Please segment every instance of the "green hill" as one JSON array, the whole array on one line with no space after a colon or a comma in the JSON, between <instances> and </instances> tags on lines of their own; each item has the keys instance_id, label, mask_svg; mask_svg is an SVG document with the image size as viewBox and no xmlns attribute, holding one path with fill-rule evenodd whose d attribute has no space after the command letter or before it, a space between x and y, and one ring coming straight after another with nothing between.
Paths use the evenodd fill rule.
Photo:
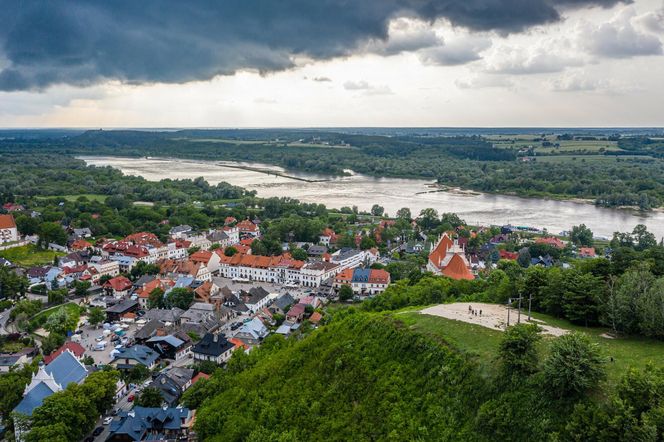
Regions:
<instances>
[{"instance_id":1,"label":"green hill","mask_svg":"<svg viewBox=\"0 0 664 442\"><path fill-rule=\"evenodd\" d=\"M352 314L342 320L337 320L301 340L273 338L250 356L238 358L231 363L228 371L219 371L201 387L194 387L188 396L189 406L205 398L197 414L196 429L201 440L355 440L473 440L472 423L479 404L478 398L485 387L476 367L454 351L404 327L392 318L380 315Z\"/></svg>"}]
</instances>

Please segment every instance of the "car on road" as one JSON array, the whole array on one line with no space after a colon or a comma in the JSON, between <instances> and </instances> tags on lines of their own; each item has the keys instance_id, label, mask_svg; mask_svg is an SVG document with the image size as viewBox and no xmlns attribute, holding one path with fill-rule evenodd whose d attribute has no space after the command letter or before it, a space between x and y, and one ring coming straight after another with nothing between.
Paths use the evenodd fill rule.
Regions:
<instances>
[{"instance_id":1,"label":"car on road","mask_svg":"<svg viewBox=\"0 0 664 442\"><path fill-rule=\"evenodd\" d=\"M98 342L102 341L105 338L101 335L99 336L98 336L94 339Z\"/></svg>"},{"instance_id":2,"label":"car on road","mask_svg":"<svg viewBox=\"0 0 664 442\"><path fill-rule=\"evenodd\" d=\"M135 396L133 394L131 395L127 398L128 403L129 402L133 402Z\"/></svg>"},{"instance_id":3,"label":"car on road","mask_svg":"<svg viewBox=\"0 0 664 442\"><path fill-rule=\"evenodd\" d=\"M94 438L95 439L93 436L89 436L84 439L84 442L94 442Z\"/></svg>"},{"instance_id":4,"label":"car on road","mask_svg":"<svg viewBox=\"0 0 664 442\"><path fill-rule=\"evenodd\" d=\"M104 427L102 426L96 428L95 429L92 434L95 437L100 435L104 431Z\"/></svg>"},{"instance_id":5,"label":"car on road","mask_svg":"<svg viewBox=\"0 0 664 442\"><path fill-rule=\"evenodd\" d=\"M114 417L109 416L109 417L104 418L103 423L103 425L108 425L112 422L113 418Z\"/></svg>"},{"instance_id":6,"label":"car on road","mask_svg":"<svg viewBox=\"0 0 664 442\"><path fill-rule=\"evenodd\" d=\"M234 331L241 327L242 324L237 322L235 323L233 323L230 328Z\"/></svg>"}]
</instances>

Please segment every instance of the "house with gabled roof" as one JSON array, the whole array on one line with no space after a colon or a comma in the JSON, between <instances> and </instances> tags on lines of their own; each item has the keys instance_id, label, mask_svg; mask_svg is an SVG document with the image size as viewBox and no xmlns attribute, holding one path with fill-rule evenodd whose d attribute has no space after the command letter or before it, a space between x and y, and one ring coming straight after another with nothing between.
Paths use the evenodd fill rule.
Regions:
<instances>
[{"instance_id":1,"label":"house with gabled roof","mask_svg":"<svg viewBox=\"0 0 664 442\"><path fill-rule=\"evenodd\" d=\"M110 365L120 370L129 370L138 365L142 365L150 369L154 368L159 357L159 353L156 351L144 345L134 345L128 348L121 348L114 351L113 358L109 364Z\"/></svg>"},{"instance_id":2,"label":"house with gabled roof","mask_svg":"<svg viewBox=\"0 0 664 442\"><path fill-rule=\"evenodd\" d=\"M211 361L220 364L225 363L232 355L235 345L230 342L222 335L210 333L206 333L200 341L192 347L192 353L195 361Z\"/></svg>"},{"instance_id":3,"label":"house with gabled roof","mask_svg":"<svg viewBox=\"0 0 664 442\"><path fill-rule=\"evenodd\" d=\"M268 328L263 323L259 318L253 318L252 320L243 324L241 328L237 330L236 334L233 337L240 340L246 344L251 346L258 345L264 338L268 336L269 332Z\"/></svg>"},{"instance_id":4,"label":"house with gabled roof","mask_svg":"<svg viewBox=\"0 0 664 442\"><path fill-rule=\"evenodd\" d=\"M109 434L105 442L119 442L153 440L188 440L188 436L193 426L195 412L186 408L150 408L135 406L131 411L119 411L117 418L113 420L109 426Z\"/></svg>"},{"instance_id":5,"label":"house with gabled roof","mask_svg":"<svg viewBox=\"0 0 664 442\"><path fill-rule=\"evenodd\" d=\"M55 393L64 390L69 384L74 383L78 384L82 383L89 373L86 368L70 350L65 350L48 364L40 366L37 373L33 374L31 382L25 387L23 397L20 403L14 408L14 412L23 416L29 418L37 407L41 406L45 399ZM29 430L29 419L22 425L15 425L15 432L16 440L22 440L21 435Z\"/></svg>"}]
</instances>

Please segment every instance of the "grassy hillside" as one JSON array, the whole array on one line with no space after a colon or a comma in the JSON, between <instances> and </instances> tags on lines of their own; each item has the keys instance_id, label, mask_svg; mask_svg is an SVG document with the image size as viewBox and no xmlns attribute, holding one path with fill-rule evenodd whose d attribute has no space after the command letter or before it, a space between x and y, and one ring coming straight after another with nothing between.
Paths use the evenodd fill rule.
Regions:
<instances>
[{"instance_id":1,"label":"grassy hillside","mask_svg":"<svg viewBox=\"0 0 664 442\"><path fill-rule=\"evenodd\" d=\"M198 411L196 429L203 440L393 440L472 440L476 438L470 428L485 385L476 368L456 352L402 326L397 320L381 315L353 314L342 320L338 320L303 339L273 339L242 362L235 361L228 371L218 372L205 384L204 391L194 389L189 395L207 398Z\"/></svg>"},{"instance_id":2,"label":"grassy hillside","mask_svg":"<svg viewBox=\"0 0 664 442\"><path fill-rule=\"evenodd\" d=\"M477 325L430 315L423 315L416 312L406 312L398 315L398 319L408 325L411 329L446 343L475 360L481 368L483 375L496 375L496 357L502 332ZM610 385L615 385L629 368L643 369L649 364L664 368L664 342L642 337L635 337L612 339L603 336L608 330L597 327L590 328L574 325L565 320L553 318L547 315L537 313L533 316L549 325L573 331L578 331L586 334L600 347L603 354L610 361L606 364L607 380ZM554 337L545 335L540 344L540 352L545 356Z\"/></svg>"}]
</instances>

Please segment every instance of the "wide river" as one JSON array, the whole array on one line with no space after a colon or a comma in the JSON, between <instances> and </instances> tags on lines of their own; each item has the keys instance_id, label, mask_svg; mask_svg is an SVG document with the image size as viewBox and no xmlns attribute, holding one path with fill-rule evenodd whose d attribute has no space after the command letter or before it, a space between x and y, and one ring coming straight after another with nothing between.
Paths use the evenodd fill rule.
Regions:
<instances>
[{"instance_id":1,"label":"wide river","mask_svg":"<svg viewBox=\"0 0 664 442\"><path fill-rule=\"evenodd\" d=\"M252 190L262 197L291 197L307 203L321 203L332 208L356 206L361 210L369 210L374 203L383 206L388 214L394 215L399 208L408 207L415 216L424 208L435 208L439 213L454 212L469 223L481 225L498 225L509 224L547 229L553 233L558 233L583 222L597 235L609 237L616 231L631 231L636 224L645 224L660 240L664 235L664 212L641 213L625 210L602 208L586 203L450 191L435 191L431 181L413 179L377 178L357 174L346 177L332 177L311 173L285 171L279 167L265 164L173 159L108 157L81 157L89 165L114 167L126 174L141 176L149 180L193 178L203 177L212 184L223 181ZM236 167L247 167L280 173L311 180L326 180L318 182L308 182Z\"/></svg>"}]
</instances>

